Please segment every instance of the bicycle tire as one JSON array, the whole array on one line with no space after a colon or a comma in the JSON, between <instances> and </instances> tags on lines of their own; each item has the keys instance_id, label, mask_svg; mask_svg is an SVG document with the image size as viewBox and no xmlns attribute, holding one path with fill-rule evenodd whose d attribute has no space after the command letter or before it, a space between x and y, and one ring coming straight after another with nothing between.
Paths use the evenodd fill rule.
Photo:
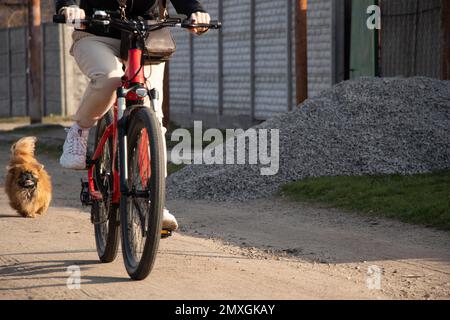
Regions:
<instances>
[{"instance_id":1,"label":"bicycle tire","mask_svg":"<svg viewBox=\"0 0 450 320\"><path fill-rule=\"evenodd\" d=\"M138 198L122 194L120 208L122 248L123 258L126 269L131 279L136 280L142 280L148 277L153 268L161 236L162 220L165 198L165 162L163 150L163 138L159 122L154 112L145 107L134 107L129 119L127 134L128 148L127 166L129 175L128 182L128 190L147 191L148 197L138 197L144 199L138 206ZM135 236L141 232L142 240L141 239L142 253L140 260L136 258L136 241ZM137 190L140 183L146 190ZM135 221L139 222L140 228L135 225ZM148 157L148 161L142 160L142 157ZM146 132L148 140L143 139ZM132 244L131 237L135 240ZM134 220L137 215L138 219Z\"/></svg>"},{"instance_id":2,"label":"bicycle tire","mask_svg":"<svg viewBox=\"0 0 450 320\"><path fill-rule=\"evenodd\" d=\"M120 234L118 217L119 213L119 206L112 203L113 184L112 163L111 157L113 153L113 139L112 135L107 141L94 172L94 180L96 185L106 200L100 201L94 201L90 211L93 218L95 239L97 251L99 258L102 263L112 263L116 258L118 253L119 239ZM111 110L97 123L95 138L95 151L106 129L113 122L113 116ZM105 188L103 180L106 173L109 182ZM105 152L109 153L109 164L105 163ZM109 166L109 172L103 173L102 169L105 165ZM95 221L96 217L102 221ZM109 197L105 197L108 193ZM97 223L103 221L103 223Z\"/></svg>"}]
</instances>

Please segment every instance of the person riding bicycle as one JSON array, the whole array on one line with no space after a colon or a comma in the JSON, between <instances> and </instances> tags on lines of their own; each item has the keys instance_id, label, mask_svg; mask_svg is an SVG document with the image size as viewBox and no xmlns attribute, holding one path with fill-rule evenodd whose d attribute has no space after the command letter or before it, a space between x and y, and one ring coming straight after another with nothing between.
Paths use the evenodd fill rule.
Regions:
<instances>
[{"instance_id":1,"label":"person riding bicycle","mask_svg":"<svg viewBox=\"0 0 450 320\"><path fill-rule=\"evenodd\" d=\"M72 33L73 43L69 53L74 57L80 69L90 80L89 84L74 117L75 122L68 132L60 162L61 166L68 169L82 170L86 168L87 143L89 131L108 111L115 99L115 90L121 85L122 69L123 61L120 60L120 33L115 30L106 31L102 29L81 26ZM119 2L112 0L81 0L79 7L74 0L56 0L56 12L65 16L67 21L82 19L93 14L97 10L103 10L114 11L119 10ZM166 130L162 124L163 117L162 106L164 69L166 64L160 64L145 66L145 74L149 88L154 88L159 91L158 110L157 116L164 134ZM206 24L210 23L210 16L197 0L170 0L179 14L189 16L193 23ZM158 0L127 0L126 13L130 17L144 16L157 17L158 11ZM178 228L177 219L164 208L163 221L163 228L174 231ZM189 31L199 35L208 30L201 28L197 28Z\"/></svg>"}]
</instances>

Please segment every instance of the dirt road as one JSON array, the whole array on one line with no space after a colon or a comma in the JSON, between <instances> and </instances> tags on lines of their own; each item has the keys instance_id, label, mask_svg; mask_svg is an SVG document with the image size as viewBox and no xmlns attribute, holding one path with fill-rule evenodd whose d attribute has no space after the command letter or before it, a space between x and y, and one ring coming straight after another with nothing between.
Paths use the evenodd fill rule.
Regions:
<instances>
[{"instance_id":1,"label":"dirt road","mask_svg":"<svg viewBox=\"0 0 450 320\"><path fill-rule=\"evenodd\" d=\"M0 192L0 299L414 299L450 299L450 234L389 221L364 218L333 210L303 206L277 198L243 204L221 204L202 202L170 201L169 206L179 217L182 232L167 240L161 242L160 251L154 271L146 281L133 282L128 279L120 257L116 262L106 265L98 263L92 229L88 214L80 208L78 199L80 174L59 169L56 159L40 156L53 178L55 192L52 207L44 218L33 220L20 218L9 208L4 192ZM81 271L81 289L70 289L66 286L69 275L66 269L71 266L78 266ZM0 144L0 163L3 168L8 160L7 145ZM367 276L369 270L380 270L380 290L377 289L377 273ZM368 278L372 280L372 291L367 284Z\"/></svg>"}]
</instances>

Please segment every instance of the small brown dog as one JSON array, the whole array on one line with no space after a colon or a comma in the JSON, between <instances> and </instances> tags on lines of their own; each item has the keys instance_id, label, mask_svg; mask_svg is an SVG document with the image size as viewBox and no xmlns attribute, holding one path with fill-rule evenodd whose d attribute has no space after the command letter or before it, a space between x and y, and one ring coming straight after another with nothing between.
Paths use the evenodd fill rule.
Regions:
<instances>
[{"instance_id":1,"label":"small brown dog","mask_svg":"<svg viewBox=\"0 0 450 320\"><path fill-rule=\"evenodd\" d=\"M43 215L47 210L51 201L52 193L51 179L47 172L44 170L44 166L37 161L34 156L36 137L25 137L16 142L11 149L11 157L9 166L7 168L7 173L5 185L5 189L10 201L11 207L24 217L30 218L34 218L38 215Z\"/></svg>"}]
</instances>

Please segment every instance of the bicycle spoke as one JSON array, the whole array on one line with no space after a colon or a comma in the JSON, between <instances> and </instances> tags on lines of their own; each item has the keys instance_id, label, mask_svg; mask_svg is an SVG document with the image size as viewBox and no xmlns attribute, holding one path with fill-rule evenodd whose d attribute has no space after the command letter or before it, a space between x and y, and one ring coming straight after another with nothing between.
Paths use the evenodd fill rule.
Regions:
<instances>
[{"instance_id":1,"label":"bicycle spoke","mask_svg":"<svg viewBox=\"0 0 450 320\"><path fill-rule=\"evenodd\" d=\"M142 232L142 236L144 237L146 232L146 210L142 210L137 199L133 199L133 204L136 209L137 213L137 215L139 218L140 223Z\"/></svg>"},{"instance_id":2,"label":"bicycle spoke","mask_svg":"<svg viewBox=\"0 0 450 320\"><path fill-rule=\"evenodd\" d=\"M149 210L148 201L145 204L145 199L139 199L135 197L130 197L129 201L128 210L130 219L129 223L128 232L130 245L134 258L139 262L144 248L145 240L147 234ZM132 152L132 158L130 162L131 166L129 174L129 189L136 192L148 191L146 189L150 175L150 153L148 145L148 136L143 129L138 139L136 146Z\"/></svg>"}]
</instances>

